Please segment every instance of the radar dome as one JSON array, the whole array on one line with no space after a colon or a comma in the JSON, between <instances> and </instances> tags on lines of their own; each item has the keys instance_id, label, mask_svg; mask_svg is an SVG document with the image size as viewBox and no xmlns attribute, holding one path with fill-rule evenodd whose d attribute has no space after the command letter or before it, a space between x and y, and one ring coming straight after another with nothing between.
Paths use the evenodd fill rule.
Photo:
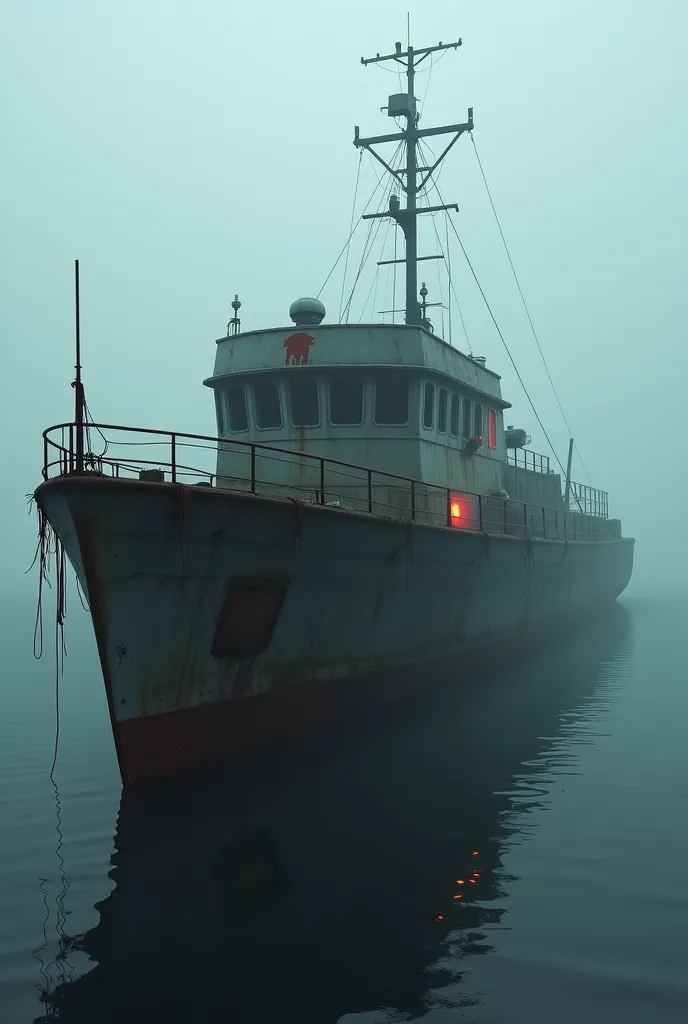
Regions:
<instances>
[{"instance_id":1,"label":"radar dome","mask_svg":"<svg viewBox=\"0 0 688 1024\"><path fill-rule=\"evenodd\" d=\"M296 325L303 326L320 324L324 318L326 313L325 307L318 299L310 297L301 297L292 303L289 310L290 317Z\"/></svg>"}]
</instances>

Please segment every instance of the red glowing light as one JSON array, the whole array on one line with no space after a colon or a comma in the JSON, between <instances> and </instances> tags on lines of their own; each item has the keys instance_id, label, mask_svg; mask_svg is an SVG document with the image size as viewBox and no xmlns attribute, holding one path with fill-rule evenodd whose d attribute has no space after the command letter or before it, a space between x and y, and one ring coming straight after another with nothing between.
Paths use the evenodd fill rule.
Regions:
<instances>
[{"instance_id":1,"label":"red glowing light","mask_svg":"<svg viewBox=\"0 0 688 1024\"><path fill-rule=\"evenodd\" d=\"M466 525L466 521L468 517L468 508L467 503L456 494L451 494L449 501L449 513L450 525L453 527L462 527Z\"/></svg>"},{"instance_id":2,"label":"red glowing light","mask_svg":"<svg viewBox=\"0 0 688 1024\"><path fill-rule=\"evenodd\" d=\"M462 899L462 895L460 894L458 894L453 897L454 900L460 900Z\"/></svg>"},{"instance_id":3,"label":"red glowing light","mask_svg":"<svg viewBox=\"0 0 688 1024\"><path fill-rule=\"evenodd\" d=\"M436 920L441 921L445 918L444 917L442 914L438 914Z\"/></svg>"},{"instance_id":4,"label":"red glowing light","mask_svg":"<svg viewBox=\"0 0 688 1024\"><path fill-rule=\"evenodd\" d=\"M480 855L478 850L474 850L472 854L474 856Z\"/></svg>"},{"instance_id":5,"label":"red glowing light","mask_svg":"<svg viewBox=\"0 0 688 1024\"><path fill-rule=\"evenodd\" d=\"M463 885L465 884L465 880L461 879L457 879L456 882L457 885Z\"/></svg>"},{"instance_id":6,"label":"red glowing light","mask_svg":"<svg viewBox=\"0 0 688 1024\"><path fill-rule=\"evenodd\" d=\"M472 884L476 884L476 881L478 881L474 878L472 878L468 881Z\"/></svg>"}]
</instances>

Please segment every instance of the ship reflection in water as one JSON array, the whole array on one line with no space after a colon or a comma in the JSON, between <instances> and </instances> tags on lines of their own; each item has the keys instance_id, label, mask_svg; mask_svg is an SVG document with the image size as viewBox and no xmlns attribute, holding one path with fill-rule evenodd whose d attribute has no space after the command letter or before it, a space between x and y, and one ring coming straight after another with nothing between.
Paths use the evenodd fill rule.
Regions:
<instances>
[{"instance_id":1,"label":"ship reflection in water","mask_svg":"<svg viewBox=\"0 0 688 1024\"><path fill-rule=\"evenodd\" d=\"M451 985L453 1007L471 1002L460 981L474 954L490 952L489 929L503 917L500 902L510 886L500 862L513 825L508 790L539 768L533 761L553 748L565 715L585 704L604 680L610 664L628 656L631 633L630 615L616 605L596 623L499 677L445 687L360 716L318 735L238 758L219 771L122 793L111 875L116 887L98 907L100 923L74 942L96 963L88 974L43 994L47 1020L102 1022L245 1022L285 1020L326 1024L350 1014L390 1007L413 1018L427 1012L433 992ZM400 1018L367 1012L366 1022Z\"/></svg>"}]
</instances>

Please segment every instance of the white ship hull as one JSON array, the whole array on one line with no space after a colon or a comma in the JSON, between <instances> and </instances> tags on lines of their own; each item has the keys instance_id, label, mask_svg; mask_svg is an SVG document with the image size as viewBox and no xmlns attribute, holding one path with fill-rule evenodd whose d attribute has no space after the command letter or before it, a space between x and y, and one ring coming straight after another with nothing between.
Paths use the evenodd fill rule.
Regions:
<instances>
[{"instance_id":1,"label":"white ship hull","mask_svg":"<svg viewBox=\"0 0 688 1024\"><path fill-rule=\"evenodd\" d=\"M239 492L89 476L66 476L44 483L36 497L60 538L87 594L100 656L122 777L125 784L174 773L338 712L351 705L387 696L404 685L404 668L417 686L428 678L421 668L440 660L455 663L457 682L466 676L466 666L479 651L494 653L542 636L616 599L628 584L632 569L634 540L558 541L465 531Z\"/></svg>"}]
</instances>

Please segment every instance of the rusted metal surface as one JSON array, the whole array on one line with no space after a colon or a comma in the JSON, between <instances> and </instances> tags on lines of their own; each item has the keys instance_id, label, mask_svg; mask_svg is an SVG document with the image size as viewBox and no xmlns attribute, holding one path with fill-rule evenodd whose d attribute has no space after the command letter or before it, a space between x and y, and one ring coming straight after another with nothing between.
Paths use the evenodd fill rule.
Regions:
<instances>
[{"instance_id":1,"label":"rusted metal surface","mask_svg":"<svg viewBox=\"0 0 688 1024\"><path fill-rule=\"evenodd\" d=\"M505 645L616 598L629 581L634 542L559 542L466 532L242 493L97 477L70 476L43 484L36 494L54 525L65 536L67 555L81 569L88 594L121 765L158 756L135 747L150 721L163 732L192 711L194 721L207 721L243 719L243 701L298 692L304 701L327 704L331 686L366 673L388 672L393 676L410 665L463 657L487 647ZM251 657L219 658L212 655L213 639L230 580L238 576L285 576L291 581L267 649ZM213 744L223 746L213 723ZM235 729L225 729L227 744Z\"/></svg>"},{"instance_id":2,"label":"rusted metal surface","mask_svg":"<svg viewBox=\"0 0 688 1024\"><path fill-rule=\"evenodd\" d=\"M212 441L217 450L218 472L210 475L218 487L250 491L256 494L297 498L322 504L338 502L346 507L374 514L390 515L435 525L449 524L448 508L453 496L469 503L474 511L464 522L462 528L562 540L568 538L592 540L620 539L620 522L607 519L607 498L604 492L594 491L594 500L576 498L580 512L563 508L559 477L533 475L505 464L491 484L502 486L508 476L510 497L495 497L499 490L486 494L479 489L480 480L472 460L466 460L467 469L463 474L464 486L432 484L427 479L452 480L453 473L448 451L443 451L437 466L437 452L426 467L421 459L422 480L316 455L305 451L305 428L299 428L299 451L250 442L230 441L196 435L188 435L96 424L99 428L135 434L163 434L164 458L157 463L166 466L173 482L204 483L207 472L175 461L178 450L195 442ZM150 459L142 460L138 453L126 459L88 457L100 473L107 470L118 479L133 471L138 479L151 480ZM48 436L65 425L44 432L50 446L61 454L56 463L63 467L65 450ZM532 490L539 501L514 500L514 485L522 495ZM522 492L523 476L533 477L537 487ZM48 478L53 463L46 463L43 476ZM482 501L480 516L475 510Z\"/></svg>"}]
</instances>

